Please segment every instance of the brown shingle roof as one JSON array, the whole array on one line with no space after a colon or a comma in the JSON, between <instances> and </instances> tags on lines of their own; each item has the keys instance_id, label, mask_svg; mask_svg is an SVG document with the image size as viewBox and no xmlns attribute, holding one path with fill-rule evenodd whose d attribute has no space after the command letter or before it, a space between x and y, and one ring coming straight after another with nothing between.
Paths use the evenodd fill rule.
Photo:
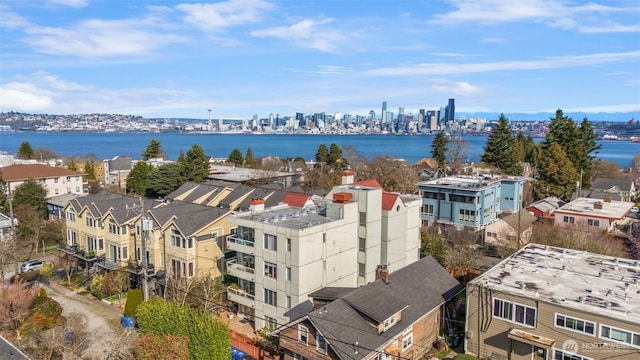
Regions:
<instances>
[{"instance_id":1,"label":"brown shingle roof","mask_svg":"<svg viewBox=\"0 0 640 360\"><path fill-rule=\"evenodd\" d=\"M66 169L39 164L17 164L0 168L0 174L5 181L15 181L33 179L49 178L65 176L79 176L84 174L82 173Z\"/></svg>"}]
</instances>

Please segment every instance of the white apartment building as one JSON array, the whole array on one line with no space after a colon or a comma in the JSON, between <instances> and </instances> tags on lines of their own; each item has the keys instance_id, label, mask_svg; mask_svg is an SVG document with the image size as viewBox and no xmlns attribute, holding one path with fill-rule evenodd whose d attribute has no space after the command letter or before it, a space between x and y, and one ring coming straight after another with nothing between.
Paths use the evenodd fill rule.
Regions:
<instances>
[{"instance_id":1,"label":"white apartment building","mask_svg":"<svg viewBox=\"0 0 640 360\"><path fill-rule=\"evenodd\" d=\"M29 180L34 180L44 187L47 191L47 198L63 194L70 194L83 195L87 183L86 174L62 168L49 166L41 164L17 164L0 168L0 176L5 182L6 187L4 191L7 196L11 196L17 187Z\"/></svg>"},{"instance_id":2,"label":"white apartment building","mask_svg":"<svg viewBox=\"0 0 640 360\"><path fill-rule=\"evenodd\" d=\"M228 298L237 304L239 315L253 321L255 329L272 328L300 317L313 309L309 294L323 287L358 287L375 280L376 265L387 265L391 272L419 260L420 198L384 192L376 180L352 184L353 175L348 174L342 178L345 185L337 186L322 200L304 207L295 207L284 204L265 209L263 200L257 199L253 201L250 211L228 217L228 222L238 226L227 239L227 250L235 251L237 256L227 261L227 273L238 278L238 284L228 288Z\"/></svg>"}]
</instances>

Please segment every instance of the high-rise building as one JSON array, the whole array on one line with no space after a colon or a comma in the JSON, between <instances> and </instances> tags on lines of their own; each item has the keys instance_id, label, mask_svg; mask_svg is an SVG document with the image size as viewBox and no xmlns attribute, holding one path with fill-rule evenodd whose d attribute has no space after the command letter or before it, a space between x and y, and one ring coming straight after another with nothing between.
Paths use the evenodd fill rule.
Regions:
<instances>
[{"instance_id":1,"label":"high-rise building","mask_svg":"<svg viewBox=\"0 0 640 360\"><path fill-rule=\"evenodd\" d=\"M451 98L450 98L447 105L445 109L446 114L445 115L445 122L453 121L455 118L455 99Z\"/></svg>"}]
</instances>

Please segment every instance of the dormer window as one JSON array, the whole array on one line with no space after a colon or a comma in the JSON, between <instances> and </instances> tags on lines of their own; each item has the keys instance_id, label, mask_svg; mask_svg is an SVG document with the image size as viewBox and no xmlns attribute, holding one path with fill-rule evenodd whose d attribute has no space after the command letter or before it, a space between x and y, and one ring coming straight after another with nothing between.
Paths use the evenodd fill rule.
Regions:
<instances>
[{"instance_id":1,"label":"dormer window","mask_svg":"<svg viewBox=\"0 0 640 360\"><path fill-rule=\"evenodd\" d=\"M387 331L390 328L396 324L396 318L395 313L394 315L384 321L384 327L383 331Z\"/></svg>"}]
</instances>

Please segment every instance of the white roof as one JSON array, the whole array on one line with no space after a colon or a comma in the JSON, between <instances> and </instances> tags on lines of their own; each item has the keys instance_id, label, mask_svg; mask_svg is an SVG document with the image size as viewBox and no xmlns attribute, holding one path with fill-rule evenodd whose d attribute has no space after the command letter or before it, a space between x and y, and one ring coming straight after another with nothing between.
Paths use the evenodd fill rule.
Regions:
<instances>
[{"instance_id":1,"label":"white roof","mask_svg":"<svg viewBox=\"0 0 640 360\"><path fill-rule=\"evenodd\" d=\"M617 258L587 252L533 244L529 244L513 255L472 281L471 284L477 284L506 293L556 304L560 306L613 318L622 319L640 325L640 262L636 260Z\"/></svg>"},{"instance_id":2,"label":"white roof","mask_svg":"<svg viewBox=\"0 0 640 360\"><path fill-rule=\"evenodd\" d=\"M602 199L588 198L584 198L580 197L570 202L557 209L555 213L570 214L574 214L578 216L588 216L612 219L621 219L630 211L634 204L630 202L616 201L603 201ZM601 209L596 208L596 203L602 204Z\"/></svg>"}]
</instances>

